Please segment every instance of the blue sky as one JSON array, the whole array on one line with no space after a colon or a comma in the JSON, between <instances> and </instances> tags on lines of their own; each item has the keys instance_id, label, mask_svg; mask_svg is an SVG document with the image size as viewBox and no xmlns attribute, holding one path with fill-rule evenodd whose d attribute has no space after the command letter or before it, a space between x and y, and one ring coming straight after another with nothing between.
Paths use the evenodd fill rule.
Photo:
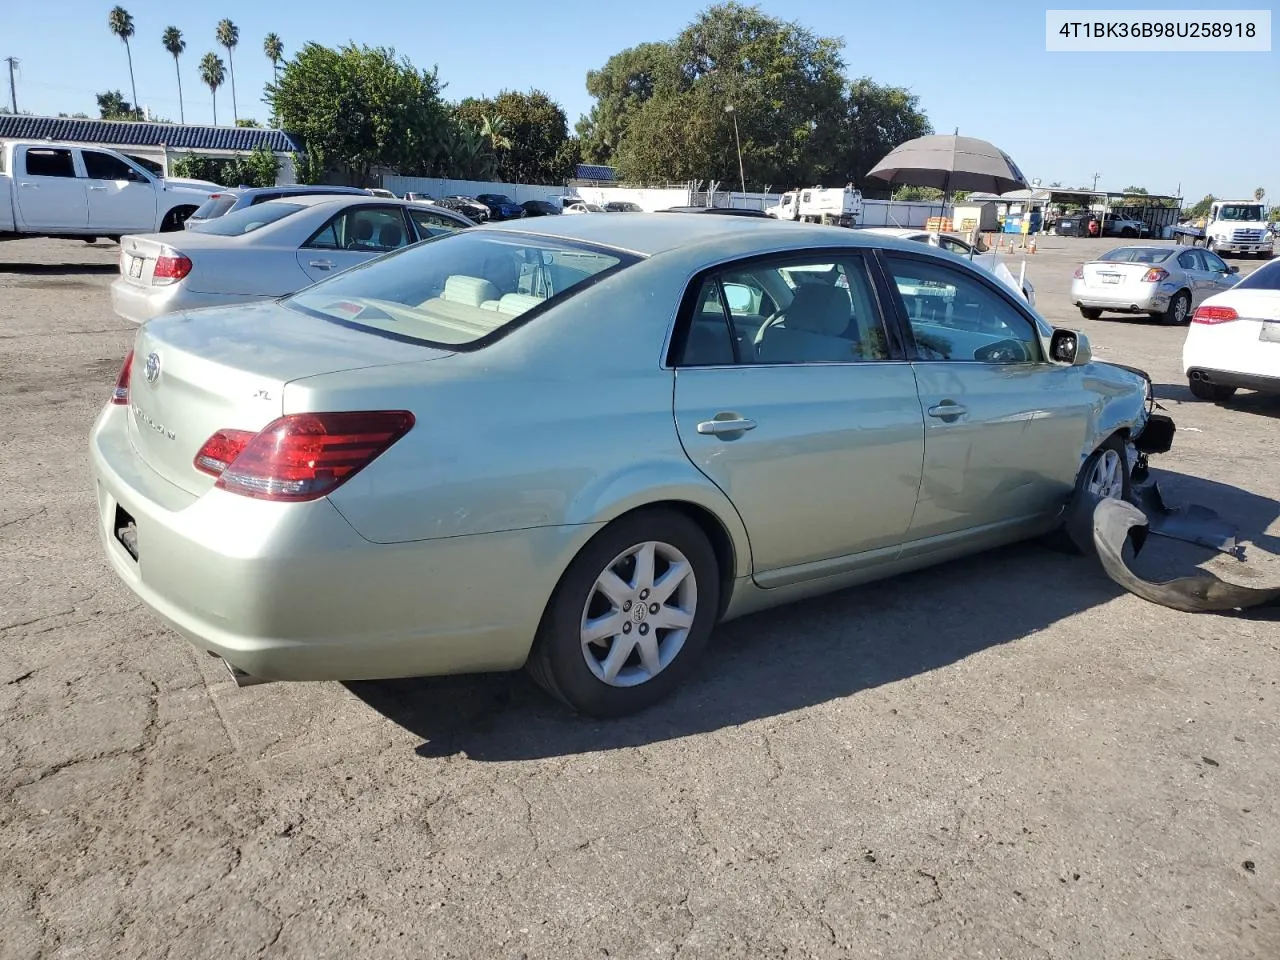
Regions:
<instances>
[{"instance_id":1,"label":"blue sky","mask_svg":"<svg viewBox=\"0 0 1280 960\"><path fill-rule=\"evenodd\" d=\"M1263 185L1272 203L1280 202L1280 125L1274 121L1273 101L1280 88L1280 53L1270 53L1046 54L1043 4L991 0L982 4L928 0L859 4L814 0L763 0L762 9L844 41L848 75L907 87L916 93L938 132L960 132L992 141L1009 153L1029 177L1072 185L1094 182L1115 190L1133 184L1195 200L1206 193L1242 196ZM269 111L260 98L271 71L261 41L270 30L281 35L288 55L306 41L392 46L419 66L438 65L449 98L496 93L503 88L541 88L564 106L572 124L590 105L584 74L627 45L673 37L705 4L689 0L649 0L641 5L615 3L550 5L511 0L445 4L390 0L365 7L346 0L219 0L210 4L123 0L137 23L133 54L139 101L160 115L178 119L174 64L159 42L167 25L179 26L189 44L181 65L188 122L211 121L210 92L199 84L196 64L205 51L216 50L214 24L225 15L239 26L242 38L235 57L239 113L265 121ZM24 3L4 13L0 57L18 56L18 106L38 114L82 111L96 116L94 92L118 88L130 97L125 50L105 26L111 2L64 0L53 9ZM1236 9L1264 4L1127 0L1111 9ZM231 121L230 84L218 92L219 120ZM1076 6L1059 0L1053 8Z\"/></svg>"}]
</instances>

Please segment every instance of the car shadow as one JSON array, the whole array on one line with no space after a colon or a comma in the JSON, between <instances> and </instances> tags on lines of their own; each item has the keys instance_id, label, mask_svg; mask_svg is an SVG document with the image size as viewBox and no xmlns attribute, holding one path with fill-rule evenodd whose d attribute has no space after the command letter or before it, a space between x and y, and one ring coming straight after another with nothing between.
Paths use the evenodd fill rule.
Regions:
<instances>
[{"instance_id":1,"label":"car shadow","mask_svg":"<svg viewBox=\"0 0 1280 960\"><path fill-rule=\"evenodd\" d=\"M1280 418L1280 396L1243 390L1226 401L1215 404L1234 410L1255 415ZM1152 388L1154 399L1183 403L1196 403L1210 405L1211 401L1198 400L1191 392L1186 384L1153 383Z\"/></svg>"},{"instance_id":2,"label":"car shadow","mask_svg":"<svg viewBox=\"0 0 1280 960\"><path fill-rule=\"evenodd\" d=\"M984 650L1027 639L1051 625L1125 594L1095 561L1030 542L721 624L695 674L670 698L643 713L604 723L579 716L552 700L521 673L346 683L356 697L421 740L415 751L426 758L461 754L484 763L533 759L639 746L728 728L797 711L952 665ZM1192 503L1209 505L1240 528L1242 538L1280 555L1280 539L1264 532L1280 513L1276 502L1230 486L1154 469L1169 507ZM1143 576L1176 558L1174 576L1215 555L1212 551L1153 536L1144 550ZM1272 619L1270 611L1246 611L1242 614Z\"/></svg>"},{"instance_id":3,"label":"car shadow","mask_svg":"<svg viewBox=\"0 0 1280 960\"><path fill-rule=\"evenodd\" d=\"M41 275L75 275L112 274L118 272L119 266L115 261L107 264L69 263L14 263L0 262L0 274Z\"/></svg>"}]
</instances>

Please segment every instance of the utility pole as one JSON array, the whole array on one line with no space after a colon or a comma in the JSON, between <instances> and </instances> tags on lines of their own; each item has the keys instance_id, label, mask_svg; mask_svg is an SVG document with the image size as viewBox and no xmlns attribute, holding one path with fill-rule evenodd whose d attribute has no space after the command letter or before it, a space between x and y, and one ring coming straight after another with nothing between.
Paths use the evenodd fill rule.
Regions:
<instances>
[{"instance_id":1,"label":"utility pole","mask_svg":"<svg viewBox=\"0 0 1280 960\"><path fill-rule=\"evenodd\" d=\"M732 114L733 118L735 138L740 176L740 180L742 192L745 194L745 178L739 133L736 112L734 105L726 105L725 112Z\"/></svg>"},{"instance_id":2,"label":"utility pole","mask_svg":"<svg viewBox=\"0 0 1280 960\"><path fill-rule=\"evenodd\" d=\"M16 115L18 111L16 103L16 90L14 78L14 70L16 65L20 62L18 58L10 56L5 58L9 69L9 81L11 96L11 102L12 112Z\"/></svg>"},{"instance_id":3,"label":"utility pole","mask_svg":"<svg viewBox=\"0 0 1280 960\"><path fill-rule=\"evenodd\" d=\"M1096 187L1098 180L1100 177L1100 173L1095 173L1093 176L1093 191L1096 192Z\"/></svg>"}]
</instances>

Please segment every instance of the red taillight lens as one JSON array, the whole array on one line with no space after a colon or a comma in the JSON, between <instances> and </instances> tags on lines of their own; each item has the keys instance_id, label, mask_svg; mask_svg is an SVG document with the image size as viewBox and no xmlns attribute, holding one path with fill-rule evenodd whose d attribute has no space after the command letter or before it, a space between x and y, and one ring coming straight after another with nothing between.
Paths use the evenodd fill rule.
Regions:
<instances>
[{"instance_id":1,"label":"red taillight lens","mask_svg":"<svg viewBox=\"0 0 1280 960\"><path fill-rule=\"evenodd\" d=\"M129 405L129 391L131 375L131 370L134 354L132 348L127 354L120 372L116 380L110 404L117 405Z\"/></svg>"},{"instance_id":2,"label":"red taillight lens","mask_svg":"<svg viewBox=\"0 0 1280 960\"><path fill-rule=\"evenodd\" d=\"M1192 319L1193 323L1208 324L1218 324L1237 320L1239 316L1236 310L1230 307L1216 306L1202 306L1195 311Z\"/></svg>"},{"instance_id":3,"label":"red taillight lens","mask_svg":"<svg viewBox=\"0 0 1280 960\"><path fill-rule=\"evenodd\" d=\"M198 470L218 476L217 486L235 494L275 501L307 501L327 495L379 456L411 429L416 421L409 411L373 411L361 412L293 414L281 417L256 434L233 429L216 432L197 453L194 463Z\"/></svg>"},{"instance_id":4,"label":"red taillight lens","mask_svg":"<svg viewBox=\"0 0 1280 960\"><path fill-rule=\"evenodd\" d=\"M1083 270L1082 266L1078 266L1075 270L1073 276L1076 279L1083 279Z\"/></svg>"},{"instance_id":5,"label":"red taillight lens","mask_svg":"<svg viewBox=\"0 0 1280 960\"><path fill-rule=\"evenodd\" d=\"M179 253L174 255L163 255L157 258L153 274L153 281L161 281L176 282L188 275L193 265L189 258Z\"/></svg>"},{"instance_id":6,"label":"red taillight lens","mask_svg":"<svg viewBox=\"0 0 1280 960\"><path fill-rule=\"evenodd\" d=\"M1162 268L1155 267L1148 270L1143 278L1143 282L1161 282L1169 276L1168 272Z\"/></svg>"}]
</instances>

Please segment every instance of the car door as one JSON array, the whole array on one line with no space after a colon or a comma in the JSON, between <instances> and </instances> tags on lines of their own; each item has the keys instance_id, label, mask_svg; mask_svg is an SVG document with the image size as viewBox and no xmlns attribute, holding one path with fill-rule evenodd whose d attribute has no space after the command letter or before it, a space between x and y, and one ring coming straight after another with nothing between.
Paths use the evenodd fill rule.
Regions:
<instances>
[{"instance_id":1,"label":"car door","mask_svg":"<svg viewBox=\"0 0 1280 960\"><path fill-rule=\"evenodd\" d=\"M1238 284L1241 278L1238 272L1233 272L1232 268L1216 254L1207 250L1197 250L1203 261L1205 281L1207 286L1207 295L1211 296L1232 288Z\"/></svg>"},{"instance_id":2,"label":"car door","mask_svg":"<svg viewBox=\"0 0 1280 960\"><path fill-rule=\"evenodd\" d=\"M1202 250L1185 250L1179 254L1176 261L1179 269L1184 274L1185 284L1191 293L1191 304L1192 310L1210 295L1209 291L1212 285L1209 279L1202 256Z\"/></svg>"},{"instance_id":3,"label":"car door","mask_svg":"<svg viewBox=\"0 0 1280 960\"><path fill-rule=\"evenodd\" d=\"M1096 395L1085 389L1081 368L1052 364L1045 358L1035 322L1011 293L980 272L924 255L885 250L884 261L896 293L896 305L908 336L925 424L925 454L920 496L910 531L911 541L923 550L933 538L1001 538L1007 529L1056 513L1071 493L1079 466L1079 456Z\"/></svg>"},{"instance_id":4,"label":"car door","mask_svg":"<svg viewBox=\"0 0 1280 960\"><path fill-rule=\"evenodd\" d=\"M913 376L898 341L888 335L868 262L862 254L840 251L785 258L764 258L728 265L695 279L677 325L670 358L675 369L674 410L679 437L690 460L728 496L742 518L750 538L754 577L763 587L839 573L895 555L909 527L920 481L924 428ZM760 306L742 287L765 289L780 308L754 326L751 334L736 340L727 300L754 311Z\"/></svg>"},{"instance_id":5,"label":"car door","mask_svg":"<svg viewBox=\"0 0 1280 960\"><path fill-rule=\"evenodd\" d=\"M157 194L149 178L128 164L110 154L90 149L80 149L87 182L88 224L109 234L153 232L157 226Z\"/></svg>"},{"instance_id":6,"label":"car door","mask_svg":"<svg viewBox=\"0 0 1280 960\"><path fill-rule=\"evenodd\" d=\"M312 281L318 281L341 271L368 261L384 253L407 245L410 241L409 225L400 206L376 204L362 204L345 208L333 216L298 249L297 256L299 265Z\"/></svg>"},{"instance_id":7,"label":"car door","mask_svg":"<svg viewBox=\"0 0 1280 960\"><path fill-rule=\"evenodd\" d=\"M29 146L18 148L14 178L17 220L19 226L32 230L86 229L88 222L86 181L77 175L73 152L70 148Z\"/></svg>"}]
</instances>

